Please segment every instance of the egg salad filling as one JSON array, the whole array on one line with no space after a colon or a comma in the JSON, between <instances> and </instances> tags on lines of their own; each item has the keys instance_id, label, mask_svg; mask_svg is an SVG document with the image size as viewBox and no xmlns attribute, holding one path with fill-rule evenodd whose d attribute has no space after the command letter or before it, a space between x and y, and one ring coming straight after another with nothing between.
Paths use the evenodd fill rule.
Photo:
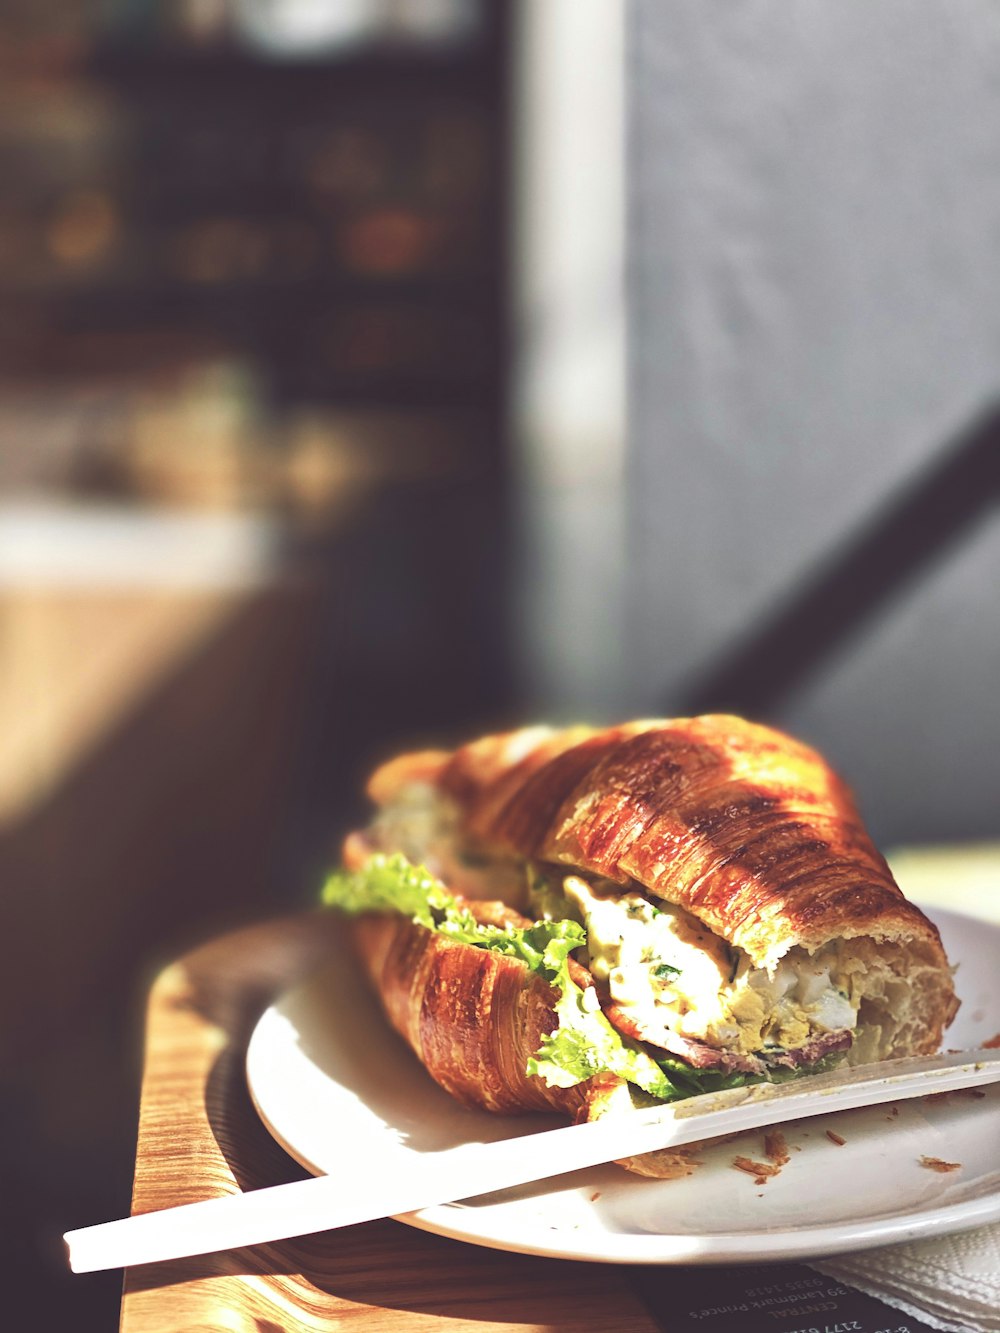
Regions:
<instances>
[{"instance_id":1,"label":"egg salad filling","mask_svg":"<svg viewBox=\"0 0 1000 1333\"><path fill-rule=\"evenodd\" d=\"M797 1049L821 1035L856 1028L860 996L850 974L840 971L835 948L812 955L794 948L770 971L754 967L748 956L721 939L690 914L667 902L654 902L638 891L622 892L623 886L570 873L556 886L549 875L531 872L531 901L542 918L570 917L583 924L587 939L584 961L597 982L651 1043L668 1032L730 1051L751 1054Z\"/></svg>"}]
</instances>

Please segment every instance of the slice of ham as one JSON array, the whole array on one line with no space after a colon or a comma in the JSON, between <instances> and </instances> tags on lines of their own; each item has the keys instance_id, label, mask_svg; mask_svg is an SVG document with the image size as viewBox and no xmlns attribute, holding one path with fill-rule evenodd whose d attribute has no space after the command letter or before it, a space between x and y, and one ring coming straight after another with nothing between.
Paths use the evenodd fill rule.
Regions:
<instances>
[{"instance_id":1,"label":"slice of ham","mask_svg":"<svg viewBox=\"0 0 1000 1333\"><path fill-rule=\"evenodd\" d=\"M828 1055L838 1051L850 1049L853 1039L853 1034L849 1029L824 1034L793 1050L765 1053L765 1059L768 1066L782 1068L798 1068L814 1064Z\"/></svg>"},{"instance_id":2,"label":"slice of ham","mask_svg":"<svg viewBox=\"0 0 1000 1333\"><path fill-rule=\"evenodd\" d=\"M710 1069L728 1072L765 1073L767 1067L755 1056L745 1055L714 1047L706 1043L685 1037L664 1026L648 1024L639 1020L625 1007L602 995L602 1007L611 1024L624 1035L648 1044L679 1058L696 1069Z\"/></svg>"},{"instance_id":3,"label":"slice of ham","mask_svg":"<svg viewBox=\"0 0 1000 1333\"><path fill-rule=\"evenodd\" d=\"M726 1073L766 1074L769 1068L795 1069L811 1065L833 1052L850 1049L853 1033L847 1029L818 1036L797 1049L763 1052L761 1056L740 1053L712 1046L707 1043L683 1036L664 1026L651 1024L638 1019L624 1006L618 1004L603 993L601 997L602 1007L609 1020L623 1035L643 1042L680 1059L697 1070L715 1070Z\"/></svg>"}]
</instances>

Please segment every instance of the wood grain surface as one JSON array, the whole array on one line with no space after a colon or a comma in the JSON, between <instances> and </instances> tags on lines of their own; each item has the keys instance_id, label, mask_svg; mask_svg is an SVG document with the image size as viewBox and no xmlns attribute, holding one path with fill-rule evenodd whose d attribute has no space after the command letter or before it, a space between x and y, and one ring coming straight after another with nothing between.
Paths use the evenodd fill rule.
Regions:
<instances>
[{"instance_id":1,"label":"wood grain surface","mask_svg":"<svg viewBox=\"0 0 1000 1333\"><path fill-rule=\"evenodd\" d=\"M391 1333L436 1329L582 1330L586 1333L653 1333L660 1327L632 1288L632 1270L503 1253L424 1233L390 1220L294 1240L128 1270L125 1275L121 1333L215 1333L308 1333L345 1327ZM149 999L133 1208L138 1213L303 1177L303 1171L270 1138L250 1105L242 1062L249 1034L270 999L321 960L337 920L325 914L310 914L244 929L203 946L167 968L156 980Z\"/></svg>"}]
</instances>

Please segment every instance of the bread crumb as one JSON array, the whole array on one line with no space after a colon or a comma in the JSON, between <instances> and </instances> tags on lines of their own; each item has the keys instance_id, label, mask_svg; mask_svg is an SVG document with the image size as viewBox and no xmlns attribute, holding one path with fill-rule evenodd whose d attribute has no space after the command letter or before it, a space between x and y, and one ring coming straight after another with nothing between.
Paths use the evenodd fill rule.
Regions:
<instances>
[{"instance_id":1,"label":"bread crumb","mask_svg":"<svg viewBox=\"0 0 1000 1333\"><path fill-rule=\"evenodd\" d=\"M596 1202L601 1196L601 1191L597 1191L591 1195L590 1202Z\"/></svg>"},{"instance_id":2,"label":"bread crumb","mask_svg":"<svg viewBox=\"0 0 1000 1333\"><path fill-rule=\"evenodd\" d=\"M673 1149L656 1150L637 1156L619 1160L618 1164L639 1175L656 1179L677 1179L692 1175L696 1167L703 1166L703 1161L693 1155L703 1148L704 1144L696 1144Z\"/></svg>"},{"instance_id":3,"label":"bread crumb","mask_svg":"<svg viewBox=\"0 0 1000 1333\"><path fill-rule=\"evenodd\" d=\"M987 1040L981 1043L981 1047L984 1049L1000 1049L1000 1031Z\"/></svg>"},{"instance_id":4,"label":"bread crumb","mask_svg":"<svg viewBox=\"0 0 1000 1333\"><path fill-rule=\"evenodd\" d=\"M961 1169L961 1163L950 1163L936 1157L921 1156L919 1160L921 1166L939 1173L946 1173Z\"/></svg>"},{"instance_id":5,"label":"bread crumb","mask_svg":"<svg viewBox=\"0 0 1000 1333\"><path fill-rule=\"evenodd\" d=\"M780 1166L772 1165L741 1156L736 1156L732 1162L732 1167L755 1177L754 1184L763 1185L771 1178L780 1173Z\"/></svg>"},{"instance_id":6,"label":"bread crumb","mask_svg":"<svg viewBox=\"0 0 1000 1333\"><path fill-rule=\"evenodd\" d=\"M844 1146L847 1140L834 1131L828 1129L825 1132L827 1139L839 1146Z\"/></svg>"},{"instance_id":7,"label":"bread crumb","mask_svg":"<svg viewBox=\"0 0 1000 1333\"><path fill-rule=\"evenodd\" d=\"M765 1133L764 1140L764 1152L769 1161L779 1167L786 1164L791 1160L784 1134L779 1130L770 1130Z\"/></svg>"}]
</instances>

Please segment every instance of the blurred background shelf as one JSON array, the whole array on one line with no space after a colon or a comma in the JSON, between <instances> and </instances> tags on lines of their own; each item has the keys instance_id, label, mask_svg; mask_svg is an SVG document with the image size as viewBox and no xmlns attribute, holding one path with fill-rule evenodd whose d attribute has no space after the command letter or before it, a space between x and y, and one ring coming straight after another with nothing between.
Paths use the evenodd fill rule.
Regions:
<instances>
[{"instance_id":1,"label":"blurred background shelf","mask_svg":"<svg viewBox=\"0 0 1000 1333\"><path fill-rule=\"evenodd\" d=\"M57 1235L75 1220L128 1211L144 988L166 958L227 926L309 903L347 822L357 814L362 773L402 730L416 739L459 728L470 715L500 716L511 700L503 582L508 504L504 433L507 320L507 16L497 0L381 0L323 5L204 0L67 4L8 4L0 15L0 729L0 864L8 961L0 979L3 1113L0 1170L23 1233L3 1261L48 1294L29 1314L37 1327L111 1328L120 1294L116 1275L75 1282L63 1273Z\"/></svg>"}]
</instances>

